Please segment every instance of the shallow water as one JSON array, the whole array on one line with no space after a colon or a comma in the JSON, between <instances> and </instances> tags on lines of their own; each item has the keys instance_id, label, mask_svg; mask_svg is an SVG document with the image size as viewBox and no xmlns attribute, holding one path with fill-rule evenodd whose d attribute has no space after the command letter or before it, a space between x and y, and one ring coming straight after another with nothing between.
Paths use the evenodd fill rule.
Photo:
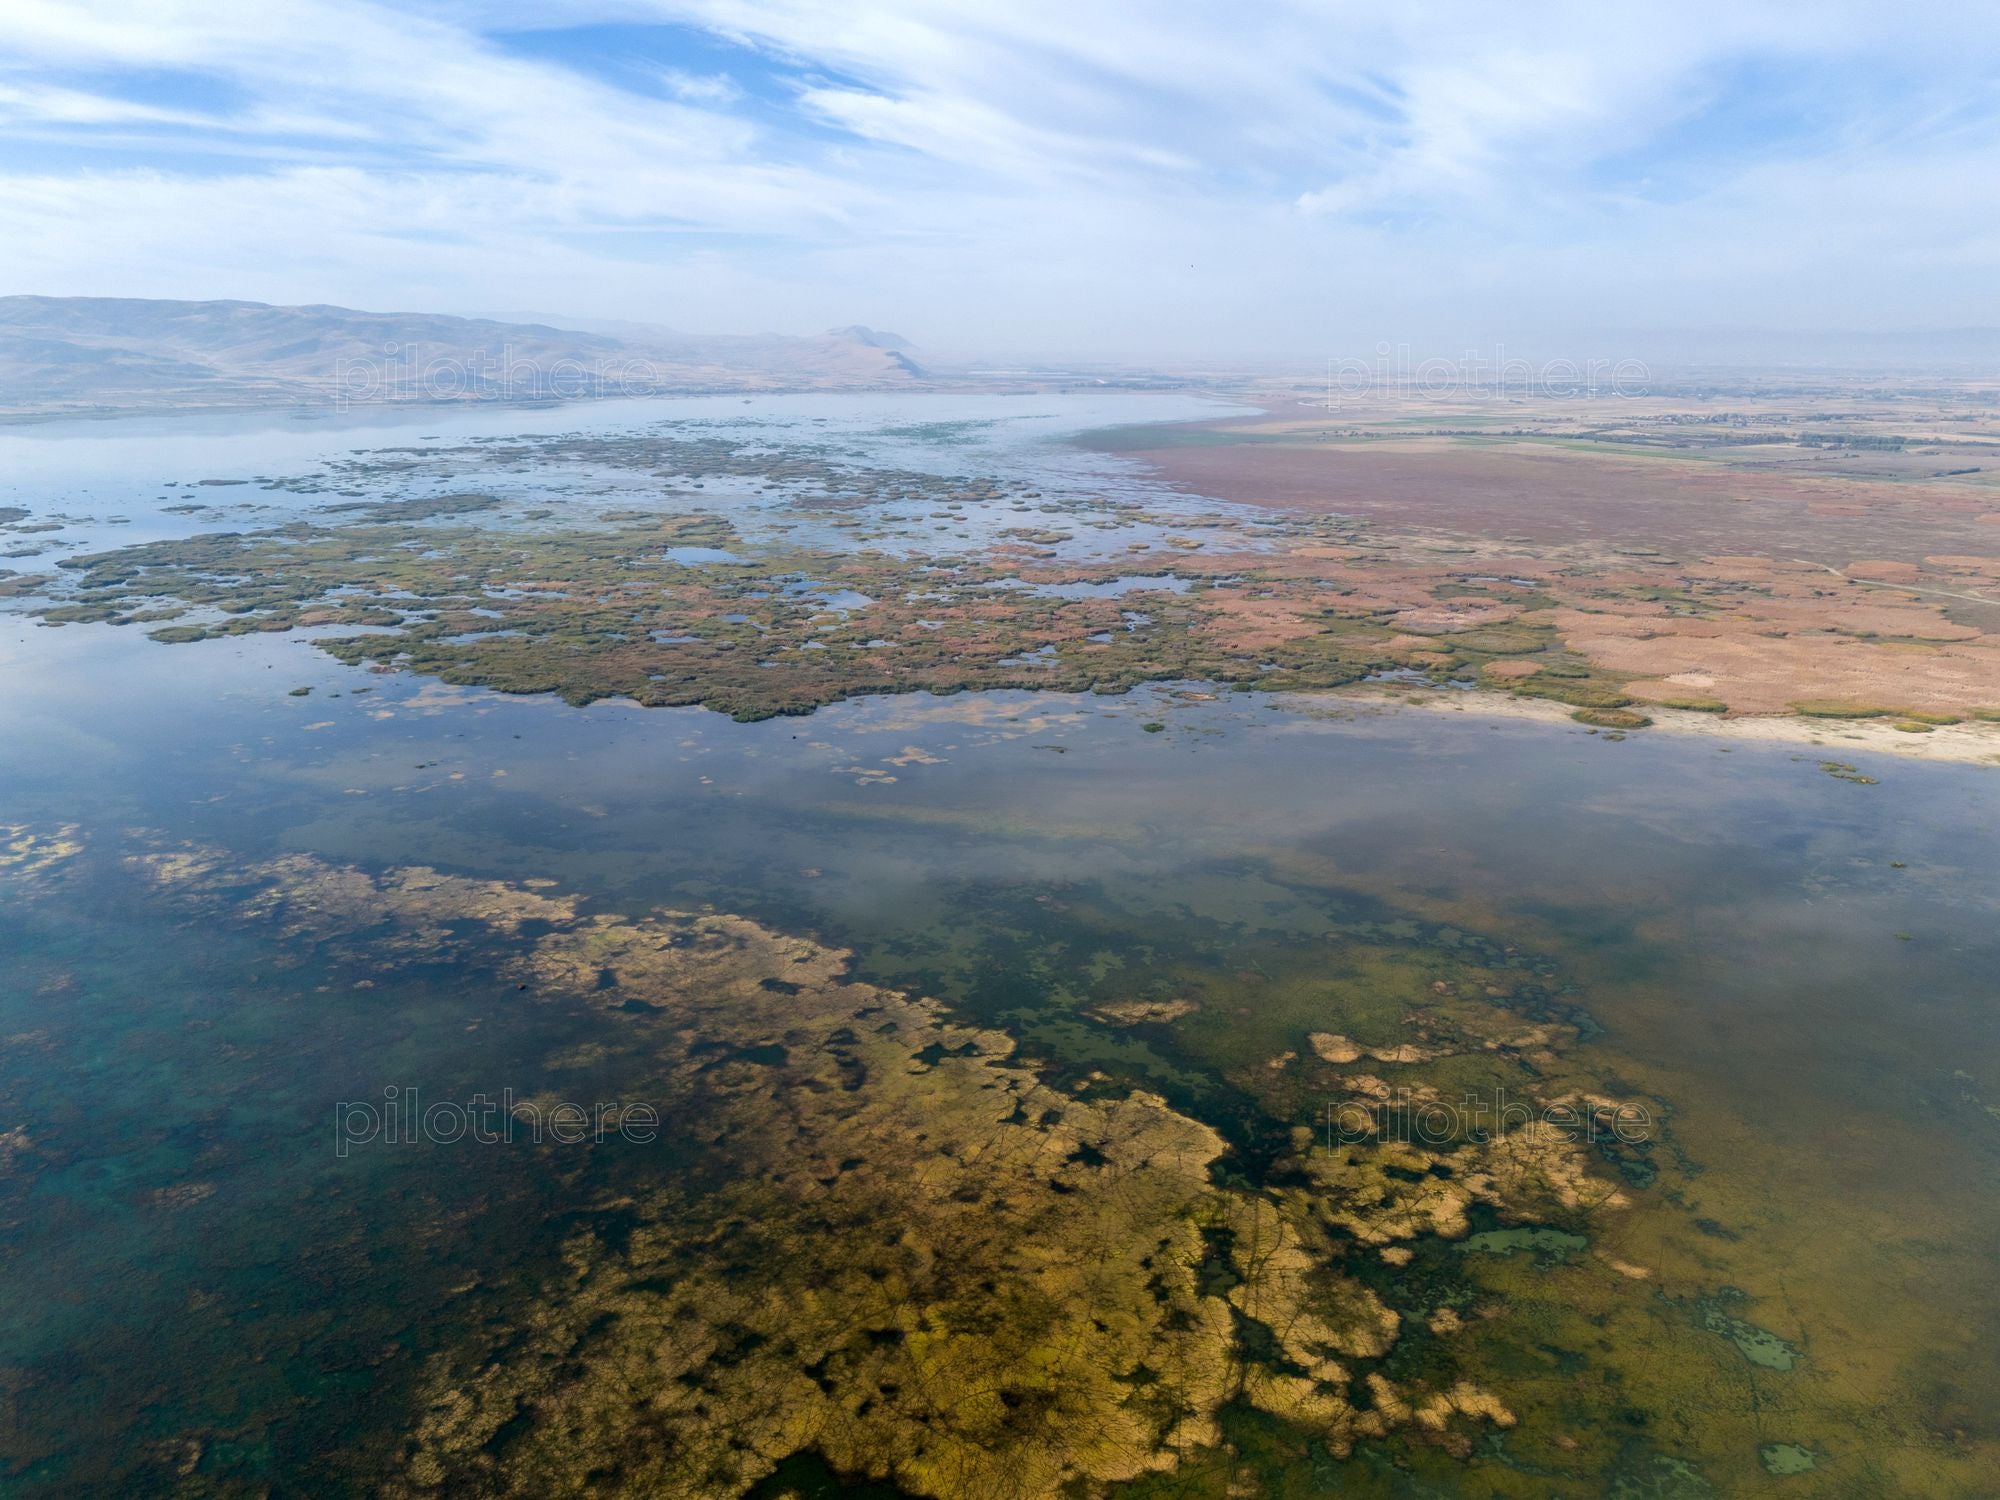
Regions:
<instances>
[{"instance_id":1,"label":"shallow water","mask_svg":"<svg viewBox=\"0 0 2000 1500\"><path fill-rule=\"evenodd\" d=\"M483 404L401 411L231 413L36 423L0 428L0 505L30 509L29 532L0 524L0 538L42 550L0 562L20 571L47 571L64 555L151 540L272 525L355 500L406 501L471 490L570 516L599 505L658 506L665 494L681 510L717 509L752 537L764 536L774 508L819 486L817 480L705 471L701 479L662 484L681 456L723 448L829 466L834 474L905 474L923 479L1005 475L1022 491L1006 505L976 506L958 515L932 514L938 501L907 482L866 507L891 551L987 544L1008 527L1032 527L1057 513L1116 521L1052 545L1064 557L1093 558L1166 535L1156 524L1117 517L1120 509L1142 503L1172 511L1177 498L1144 481L1136 464L1059 441L1116 422L1163 422L1230 415L1244 409L1199 397L1105 394L1022 397L880 395L661 398L530 409ZM785 522L791 540L815 546L853 547L854 537L840 526L800 525L794 515Z\"/></svg>"},{"instance_id":2,"label":"shallow water","mask_svg":"<svg viewBox=\"0 0 2000 1500\"><path fill-rule=\"evenodd\" d=\"M701 1172L701 1150L669 1128L659 1142L544 1151L468 1141L336 1146L336 1106L414 1089L422 1099L621 1097L603 1012L545 1001L503 979L509 948L381 972L282 923L178 906L145 887L125 858L196 844L248 866L294 853L373 871L410 864L492 881L545 880L599 912L711 906L851 950L859 977L934 995L961 1017L1007 1030L1053 1082L1152 1089L1232 1143L1228 1171L1256 1189L1290 1127L1321 1128L1323 1097L1268 1092L1269 1060L1475 969L1508 969L1579 1032L1586 1066L1660 1112L1647 1148L1599 1163L1632 1202L1586 1230L1500 1226L1368 1277L1414 1326L1430 1306L1495 1307L1476 1365L1522 1419L1469 1458L1414 1444L1371 1444L1344 1461L1238 1413L1230 1436L1257 1486L1393 1494L1752 1492L1810 1458L1826 1494L1977 1493L2000 1442L2000 1311L1993 1296L2000 1181L2000 778L1981 768L1869 759L1870 786L1828 776L1812 753L1509 722L1477 713L1151 688L1120 698L1025 694L864 700L746 726L706 712L507 697L334 665L296 634L162 646L112 626L41 627L0 614L0 823L76 827L81 853L0 897L0 1132L18 1131L0 1186L0 1472L25 1494L79 1485L367 1491L393 1470L425 1362L554 1266L579 1202ZM317 451L388 445L381 432L147 424L6 435L16 504L75 513L137 460L183 477L308 465ZM1045 478L1077 460L1040 434L978 451L976 471ZM837 433L900 466L969 432L928 411L903 434ZM1100 1008L1136 995L1195 1002L1175 1020L1113 1026ZM1188 1493L1233 1483L1231 1464L1189 1462ZM812 417L796 400L770 403L787 434Z\"/></svg>"}]
</instances>

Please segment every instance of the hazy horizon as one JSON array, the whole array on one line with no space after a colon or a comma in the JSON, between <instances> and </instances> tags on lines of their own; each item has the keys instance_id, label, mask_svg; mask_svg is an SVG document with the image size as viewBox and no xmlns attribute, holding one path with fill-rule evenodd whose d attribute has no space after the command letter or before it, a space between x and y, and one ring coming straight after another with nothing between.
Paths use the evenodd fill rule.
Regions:
<instances>
[{"instance_id":1,"label":"hazy horizon","mask_svg":"<svg viewBox=\"0 0 2000 1500\"><path fill-rule=\"evenodd\" d=\"M695 333L803 332L862 322L960 356L1308 363L1404 344L1420 357L1480 349L1638 357L1750 344L1811 362L1834 346L2000 326L2000 38L1975 8L1934 4L1911 16L1855 5L1548 6L1522 15L1440 4L1375 15L1308 5L1256 10L981 8L625 0L566 7L561 26L523 4L101 4L19 0L0 15L1 293L206 298L663 325Z\"/></svg>"}]
</instances>

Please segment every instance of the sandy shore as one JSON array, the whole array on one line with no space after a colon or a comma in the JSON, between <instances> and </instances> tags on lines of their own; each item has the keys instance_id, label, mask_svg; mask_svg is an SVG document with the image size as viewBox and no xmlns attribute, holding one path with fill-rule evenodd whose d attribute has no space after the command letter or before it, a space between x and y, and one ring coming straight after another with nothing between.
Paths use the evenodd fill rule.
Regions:
<instances>
[{"instance_id":1,"label":"sandy shore","mask_svg":"<svg viewBox=\"0 0 2000 1500\"><path fill-rule=\"evenodd\" d=\"M1798 746L1835 760L1849 753L1890 754L1919 760L2000 766L2000 724L1977 721L1935 727L1925 733L1898 731L1889 720L1829 720L1790 716L1727 716L1639 705L1635 707L1653 719L1652 726L1631 734L1698 735L1725 742ZM1291 694L1284 697L1305 704L1333 698L1345 701L1410 707L1429 712L1455 712L1568 725L1581 731L1567 706L1495 692L1446 689L1426 691L1370 686L1343 689L1329 694Z\"/></svg>"}]
</instances>

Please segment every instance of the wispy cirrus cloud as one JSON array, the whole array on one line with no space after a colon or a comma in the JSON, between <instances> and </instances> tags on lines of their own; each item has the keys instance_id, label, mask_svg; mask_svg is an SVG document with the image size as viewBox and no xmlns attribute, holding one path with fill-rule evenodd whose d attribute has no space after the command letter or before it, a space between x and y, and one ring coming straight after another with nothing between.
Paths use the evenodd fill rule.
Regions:
<instances>
[{"instance_id":1,"label":"wispy cirrus cloud","mask_svg":"<svg viewBox=\"0 0 2000 1500\"><path fill-rule=\"evenodd\" d=\"M799 0L609 0L566 7L559 26L539 6L455 0L416 6L325 0L13 0L0 13L0 275L7 290L261 297L473 310L530 307L721 328L805 327L864 318L943 345L1182 353L1315 352L1380 337L1475 338L1617 326L2000 323L1995 231L2000 185L2000 45L1976 9L1938 6L1912 18L1857 4L1416 5L1365 9L1298 3L1245 8Z\"/></svg>"}]
</instances>

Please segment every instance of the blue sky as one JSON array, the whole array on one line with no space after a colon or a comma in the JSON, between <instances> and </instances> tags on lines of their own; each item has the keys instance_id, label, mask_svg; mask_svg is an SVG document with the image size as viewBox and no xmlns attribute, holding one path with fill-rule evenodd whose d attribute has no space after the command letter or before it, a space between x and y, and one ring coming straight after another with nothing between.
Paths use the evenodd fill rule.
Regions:
<instances>
[{"instance_id":1,"label":"blue sky","mask_svg":"<svg viewBox=\"0 0 2000 1500\"><path fill-rule=\"evenodd\" d=\"M0 292L210 297L651 321L698 331L801 331L862 320L951 352L1229 360L1349 356L1383 339L1441 353L1494 343L1567 352L1648 330L1941 328L2000 324L2000 26L1984 6L1819 4L1289 4L666 0L376 5L346 0L9 0L0 10Z\"/></svg>"}]
</instances>

